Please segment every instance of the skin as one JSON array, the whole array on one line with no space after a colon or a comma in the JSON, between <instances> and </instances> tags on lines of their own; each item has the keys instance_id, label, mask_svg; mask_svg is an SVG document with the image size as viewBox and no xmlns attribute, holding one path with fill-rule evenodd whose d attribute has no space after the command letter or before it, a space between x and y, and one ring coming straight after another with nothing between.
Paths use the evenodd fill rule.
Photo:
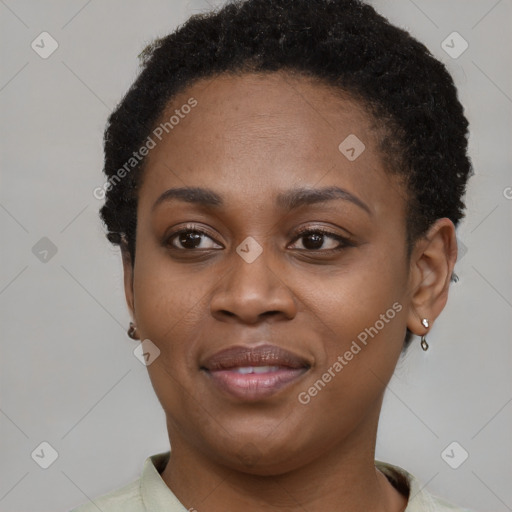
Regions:
<instances>
[{"instance_id":1,"label":"skin","mask_svg":"<svg viewBox=\"0 0 512 512\"><path fill-rule=\"evenodd\" d=\"M406 194L395 177L386 172L378 147L378 135L362 106L318 83L279 72L271 74L224 75L199 81L174 98L163 120L193 96L199 104L149 153L139 194L135 263L123 248L126 299L141 340L150 339L162 353L148 368L152 384L165 412L172 452L162 477L185 507L213 512L237 509L295 511L404 511L407 501L374 466L376 434L384 392L400 355L407 326L417 336L427 332L420 319L428 318L431 326L445 306L457 251L454 224L446 218L437 220L425 237L416 242L409 259L406 248ZM264 340L294 352L311 363L311 368L292 385L257 403L239 402L220 392L200 369L200 361L231 345L257 345ZM373 325L396 302L403 307L306 406L298 402L298 393L308 390L366 328ZM367 205L369 213L351 201L339 199L304 205L290 212L276 204L276 195L297 187L320 188L329 186L344 188ZM185 186L210 188L223 198L223 206L206 206L175 199L151 208L167 189ZM337 235L349 237L353 245L329 253L341 243L320 233L319 248L296 233L299 227L324 228ZM198 248L185 248L171 233L190 224L207 232ZM356 134L367 148L355 161L349 161L337 147L350 134ZM250 235L262 247L262 254L251 264L242 259L235 249Z\"/></svg>"}]
</instances>

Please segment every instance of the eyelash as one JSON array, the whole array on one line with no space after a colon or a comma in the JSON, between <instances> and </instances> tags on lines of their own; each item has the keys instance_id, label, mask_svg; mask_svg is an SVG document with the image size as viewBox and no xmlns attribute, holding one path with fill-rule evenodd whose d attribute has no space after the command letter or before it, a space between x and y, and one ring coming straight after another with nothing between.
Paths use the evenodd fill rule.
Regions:
<instances>
[{"instance_id":1,"label":"eyelash","mask_svg":"<svg viewBox=\"0 0 512 512\"><path fill-rule=\"evenodd\" d=\"M315 250L301 249L301 251L312 252L321 252L327 254L337 252L342 250L348 247L354 247L355 244L348 238L334 233L324 228L320 227L314 228L309 227L305 228L302 228L298 230L293 242L295 242L301 238L311 234L320 234L331 238L339 242L339 246L333 249L321 250L323 249Z\"/></svg>"},{"instance_id":2,"label":"eyelash","mask_svg":"<svg viewBox=\"0 0 512 512\"><path fill-rule=\"evenodd\" d=\"M336 234L322 227L314 228L308 227L306 228L302 228L297 231L296 235L292 241L293 244L300 239L312 234L319 234L336 240L340 245L333 249L299 249L299 251L304 252L319 253L328 254L338 252L348 247L354 247L355 245L349 238ZM180 235L189 233L193 233L206 236L218 244L209 233L194 226L186 226L186 227L170 234L165 240L165 245L173 250L180 251L186 251L190 252L202 250L219 250L217 249L191 249L174 247L171 242Z\"/></svg>"}]
</instances>

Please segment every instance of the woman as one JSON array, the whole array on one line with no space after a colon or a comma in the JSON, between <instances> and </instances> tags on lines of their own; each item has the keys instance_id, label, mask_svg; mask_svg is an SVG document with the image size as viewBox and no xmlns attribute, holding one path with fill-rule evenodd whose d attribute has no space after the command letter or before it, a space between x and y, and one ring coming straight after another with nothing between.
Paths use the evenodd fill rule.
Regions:
<instances>
[{"instance_id":1,"label":"woman","mask_svg":"<svg viewBox=\"0 0 512 512\"><path fill-rule=\"evenodd\" d=\"M148 458L140 479L76 511L224 511L228 510L333 511L434 511L462 510L426 492L410 472L374 459L377 428L384 393L398 359L416 334L427 351L427 333L445 306L457 252L455 228L463 215L463 198L471 166L467 154L467 124L451 76L423 45L357 0L250 0L230 3L217 12L193 17L171 35L158 40L142 53L143 70L109 120L105 136L105 204L101 211L110 241L121 246L126 297L133 320L128 335L141 341L140 353L166 415L171 451Z\"/></svg>"}]
</instances>

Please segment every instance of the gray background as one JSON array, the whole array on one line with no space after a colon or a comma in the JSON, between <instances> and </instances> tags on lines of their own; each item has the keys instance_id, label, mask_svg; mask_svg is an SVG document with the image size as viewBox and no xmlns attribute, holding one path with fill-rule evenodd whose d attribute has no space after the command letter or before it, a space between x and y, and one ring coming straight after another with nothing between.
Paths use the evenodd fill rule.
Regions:
<instances>
[{"instance_id":1,"label":"gray background","mask_svg":"<svg viewBox=\"0 0 512 512\"><path fill-rule=\"evenodd\" d=\"M0 0L1 67L0 92L1 123L0 264L1 373L0 446L0 511L64 511L137 478L146 456L169 449L163 414L151 387L145 368L132 354L137 344L125 336L129 318L125 304L119 252L107 243L97 215L100 204L91 191L102 184L102 133L108 115L136 76L138 52L154 37L168 33L193 13L208 8L206 0L96 1L22 1ZM386 394L377 444L377 458L403 466L423 481L429 491L476 510L512 511L512 459L511 312L511 130L512 90L510 61L512 0L374 0L375 8L426 44L451 70L471 124L470 150L475 170L467 196L468 216L457 232L464 246L455 270L461 280L452 286L448 305L429 335L430 352L421 352L418 339L400 362ZM43 30L49 32L60 46L48 59L42 59L30 46ZM440 43L455 30L470 44L457 60L447 55ZM470 454L458 469L451 469L440 454L455 440ZM30 455L45 440L58 452L58 459L47 469L42 469ZM42 261L41 238L48 237L58 250Z\"/></svg>"}]
</instances>

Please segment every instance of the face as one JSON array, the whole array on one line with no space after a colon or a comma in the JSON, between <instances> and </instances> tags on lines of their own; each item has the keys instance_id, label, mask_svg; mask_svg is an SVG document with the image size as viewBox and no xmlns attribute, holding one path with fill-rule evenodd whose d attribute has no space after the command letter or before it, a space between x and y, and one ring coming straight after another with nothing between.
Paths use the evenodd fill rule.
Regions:
<instances>
[{"instance_id":1,"label":"face","mask_svg":"<svg viewBox=\"0 0 512 512\"><path fill-rule=\"evenodd\" d=\"M161 353L148 367L152 384L165 411L172 449L191 450L228 467L259 474L276 474L296 468L343 446L363 444L374 435L382 397L401 351L411 305L411 281L405 241L405 198L397 182L384 170L376 136L368 116L357 103L337 96L327 86L277 73L269 75L222 76L196 83L174 99L162 120L168 120L175 112L178 118L149 153L139 197L135 264L125 261L125 282L128 302L142 340L149 339Z\"/></svg>"}]
</instances>

